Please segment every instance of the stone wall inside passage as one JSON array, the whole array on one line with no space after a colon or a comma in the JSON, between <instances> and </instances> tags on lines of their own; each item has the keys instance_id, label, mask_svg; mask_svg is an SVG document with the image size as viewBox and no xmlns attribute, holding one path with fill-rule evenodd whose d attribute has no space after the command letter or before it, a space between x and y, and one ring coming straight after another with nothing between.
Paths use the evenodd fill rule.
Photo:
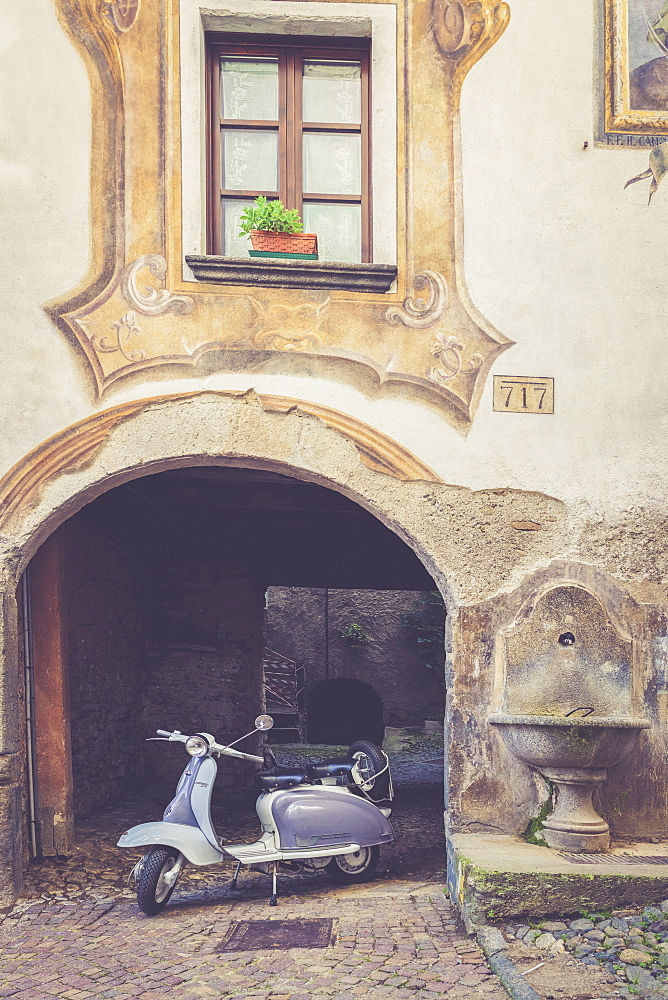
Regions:
<instances>
[{"instance_id":1,"label":"stone wall inside passage","mask_svg":"<svg viewBox=\"0 0 668 1000\"><path fill-rule=\"evenodd\" d=\"M315 688L327 680L347 678L369 684L382 700L384 725L400 727L421 726L425 719L442 720L444 708L444 608L439 596L428 592L331 589L272 587L268 589L265 619L265 645L304 666L306 708Z\"/></svg>"}]
</instances>

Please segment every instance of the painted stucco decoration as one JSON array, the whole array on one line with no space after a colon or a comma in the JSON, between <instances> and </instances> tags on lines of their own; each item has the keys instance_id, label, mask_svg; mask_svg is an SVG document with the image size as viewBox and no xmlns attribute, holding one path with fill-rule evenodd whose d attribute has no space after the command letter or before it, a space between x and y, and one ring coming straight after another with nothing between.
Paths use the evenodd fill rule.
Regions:
<instances>
[{"instance_id":1,"label":"painted stucco decoration","mask_svg":"<svg viewBox=\"0 0 668 1000\"><path fill-rule=\"evenodd\" d=\"M115 26L120 32L128 31L133 25L138 15L140 4L140 0L102 0L105 13L112 19Z\"/></svg>"},{"instance_id":2,"label":"painted stucco decoration","mask_svg":"<svg viewBox=\"0 0 668 1000\"><path fill-rule=\"evenodd\" d=\"M386 319L391 323L400 322L411 329L427 329L435 325L441 317L448 301L448 289L444 276L434 271L428 270L420 274L416 274L413 280L413 285L418 294L409 296L401 307L393 306L386 311ZM425 297L420 296L422 291L427 292Z\"/></svg>"},{"instance_id":3,"label":"painted stucco decoration","mask_svg":"<svg viewBox=\"0 0 668 1000\"><path fill-rule=\"evenodd\" d=\"M432 0L432 28L440 50L448 58L465 57L462 66L462 76L481 55L496 42L507 26L510 18L510 9L508 4L502 0Z\"/></svg>"},{"instance_id":4,"label":"painted stucco decoration","mask_svg":"<svg viewBox=\"0 0 668 1000\"><path fill-rule=\"evenodd\" d=\"M463 365L467 365L469 371L476 371L485 361L481 354L475 353L465 362L463 354L465 350L465 345L458 341L456 337L438 333L436 342L431 349L431 353L441 364L430 367L427 373L427 377L438 384L444 384L457 376L462 371Z\"/></svg>"},{"instance_id":5,"label":"painted stucco decoration","mask_svg":"<svg viewBox=\"0 0 668 1000\"><path fill-rule=\"evenodd\" d=\"M282 396L266 394L257 395L241 390L195 392L133 400L95 413L62 430L36 447L0 479L0 532L38 498L42 489L51 479L84 467L90 462L117 426L147 408L205 396L223 400L256 398L265 412L283 414L296 412L319 419L324 424L354 443L364 466L402 481L441 482L437 474L407 450L373 427L345 413L313 402Z\"/></svg>"},{"instance_id":6,"label":"painted stucco decoration","mask_svg":"<svg viewBox=\"0 0 668 1000\"><path fill-rule=\"evenodd\" d=\"M182 316L193 311L195 302L191 297L171 292L167 288L158 290L149 284L142 290L138 283L138 274L145 267L157 278L164 281L167 273L167 261L159 254L147 254L140 257L125 269L121 278L121 291L127 302L145 315L156 316L169 311Z\"/></svg>"},{"instance_id":7,"label":"painted stucco decoration","mask_svg":"<svg viewBox=\"0 0 668 1000\"><path fill-rule=\"evenodd\" d=\"M61 22L86 61L93 98L91 197L93 256L91 270L78 288L44 307L63 332L81 347L99 397L125 377L156 368L156 377L164 377L168 366L196 365L204 353L216 351L212 365L239 370L238 352L273 356L274 369L291 371L281 356L299 353L311 356L314 371L333 358L357 379L365 370L381 394L386 383L427 394L454 426L464 430L471 422L492 362L513 343L478 312L468 296L463 267L463 227L457 130L459 94L465 72L499 36L508 22L508 6L498 0L434 0L431 5L388 0L396 9L398 65L405 65L405 86L397 88L397 129L407 140L398 143L397 280L389 292L336 288L324 292L308 285L292 288L216 283L208 275L195 281L186 267L182 228L184 175L179 80L181 65L179 0L160 0L140 6L128 0L103 5L112 17L103 16L100 0L55 0ZM266 0L268 13L274 14L274 0Z\"/></svg>"},{"instance_id":8,"label":"painted stucco decoration","mask_svg":"<svg viewBox=\"0 0 668 1000\"><path fill-rule=\"evenodd\" d=\"M269 307L252 296L250 300L256 310L258 323L260 328L253 336L253 344L263 350L307 352L318 349L322 343L320 329L330 305L330 296L326 296L321 303L301 303L294 305L279 303Z\"/></svg>"},{"instance_id":9,"label":"painted stucco decoration","mask_svg":"<svg viewBox=\"0 0 668 1000\"><path fill-rule=\"evenodd\" d=\"M129 361L141 361L145 359L147 353L142 350L133 350L128 347L128 342L141 333L141 329L137 323L137 318L134 311L130 310L116 322L110 324L115 336L110 339L101 335L95 335L92 340L97 351L106 353L119 351Z\"/></svg>"}]
</instances>

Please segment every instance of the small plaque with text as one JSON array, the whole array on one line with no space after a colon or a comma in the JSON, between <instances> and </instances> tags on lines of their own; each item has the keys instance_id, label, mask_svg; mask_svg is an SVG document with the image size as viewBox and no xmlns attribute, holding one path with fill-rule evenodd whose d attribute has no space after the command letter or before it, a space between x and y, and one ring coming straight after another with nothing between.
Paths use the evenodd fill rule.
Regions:
<instances>
[{"instance_id":1,"label":"small plaque with text","mask_svg":"<svg viewBox=\"0 0 668 1000\"><path fill-rule=\"evenodd\" d=\"M495 375L493 389L493 411L547 414L554 414L554 379L550 377L539 377L505 376Z\"/></svg>"}]
</instances>

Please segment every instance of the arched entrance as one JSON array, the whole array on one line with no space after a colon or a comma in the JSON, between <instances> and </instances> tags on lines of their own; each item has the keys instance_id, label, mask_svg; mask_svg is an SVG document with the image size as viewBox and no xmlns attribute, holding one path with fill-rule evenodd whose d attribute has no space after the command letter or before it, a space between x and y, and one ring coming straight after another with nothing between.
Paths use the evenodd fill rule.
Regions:
<instances>
[{"instance_id":1,"label":"arched entrance","mask_svg":"<svg viewBox=\"0 0 668 1000\"><path fill-rule=\"evenodd\" d=\"M68 519L42 546L28 567L30 605L22 614L31 649L29 666L33 677L35 770L34 795L38 855L68 853L74 822L96 813L130 792L161 792L168 802L182 763L179 757L144 741L159 728L212 732L225 741L237 738L265 708L263 636L265 594L272 584L429 590L434 584L412 551L372 515L333 491L280 474L250 469L201 466L153 474L109 490ZM382 704L369 683L333 680L322 698L316 693L308 709L310 742L349 743L361 738L383 741ZM244 765L220 770L218 786L242 788L253 776ZM317 675L319 662L308 663L309 680ZM402 659L398 654L395 672L401 679ZM406 692L416 681L406 674ZM432 679L423 671L423 689Z\"/></svg>"},{"instance_id":2,"label":"arched entrance","mask_svg":"<svg viewBox=\"0 0 668 1000\"><path fill-rule=\"evenodd\" d=\"M6 610L10 611L18 576L44 539L50 536L52 572L56 572L59 555L53 550L58 534L53 531L79 510L116 487L156 473L215 466L258 470L328 487L341 498L349 497L362 510L369 509L371 521L388 526L394 536L400 535L419 551L422 564L432 562L425 539L412 538L412 528L400 525L414 507L413 521L419 532L421 496L414 483L404 483L370 470L361 463L355 446L319 422L296 414L269 414L253 399L222 399L211 393L200 398L148 404L106 430L102 443L77 456L72 469L59 448L61 467L44 469L44 454L38 456L33 467L35 483L26 482L25 475L9 498L6 524L13 544L5 550ZM5 709L13 715L15 742L6 740L6 752L20 754L20 720L17 701ZM18 840L20 784L18 780L10 818ZM14 884L18 885L19 846L13 843ZM59 746L63 770L67 769L68 746ZM65 703L67 694L64 688L50 692ZM84 599L78 615L85 618L88 606ZM433 578L445 589L440 573ZM31 494L31 503L24 502L26 494ZM13 647L14 663L18 648ZM54 642L53 630L48 641Z\"/></svg>"}]
</instances>

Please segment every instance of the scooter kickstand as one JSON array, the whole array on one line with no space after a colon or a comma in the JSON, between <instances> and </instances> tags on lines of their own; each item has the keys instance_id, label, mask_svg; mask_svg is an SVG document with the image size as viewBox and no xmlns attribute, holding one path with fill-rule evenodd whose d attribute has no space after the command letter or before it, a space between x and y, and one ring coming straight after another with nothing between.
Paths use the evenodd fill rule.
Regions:
<instances>
[{"instance_id":1,"label":"scooter kickstand","mask_svg":"<svg viewBox=\"0 0 668 1000\"><path fill-rule=\"evenodd\" d=\"M241 866L241 861L238 860L237 863L234 875L230 883L230 888L233 892L237 890L237 882L239 873Z\"/></svg>"},{"instance_id":2,"label":"scooter kickstand","mask_svg":"<svg viewBox=\"0 0 668 1000\"><path fill-rule=\"evenodd\" d=\"M278 862L274 862L273 866L272 877L272 895L269 902L270 906L277 906L277 878Z\"/></svg>"}]
</instances>

